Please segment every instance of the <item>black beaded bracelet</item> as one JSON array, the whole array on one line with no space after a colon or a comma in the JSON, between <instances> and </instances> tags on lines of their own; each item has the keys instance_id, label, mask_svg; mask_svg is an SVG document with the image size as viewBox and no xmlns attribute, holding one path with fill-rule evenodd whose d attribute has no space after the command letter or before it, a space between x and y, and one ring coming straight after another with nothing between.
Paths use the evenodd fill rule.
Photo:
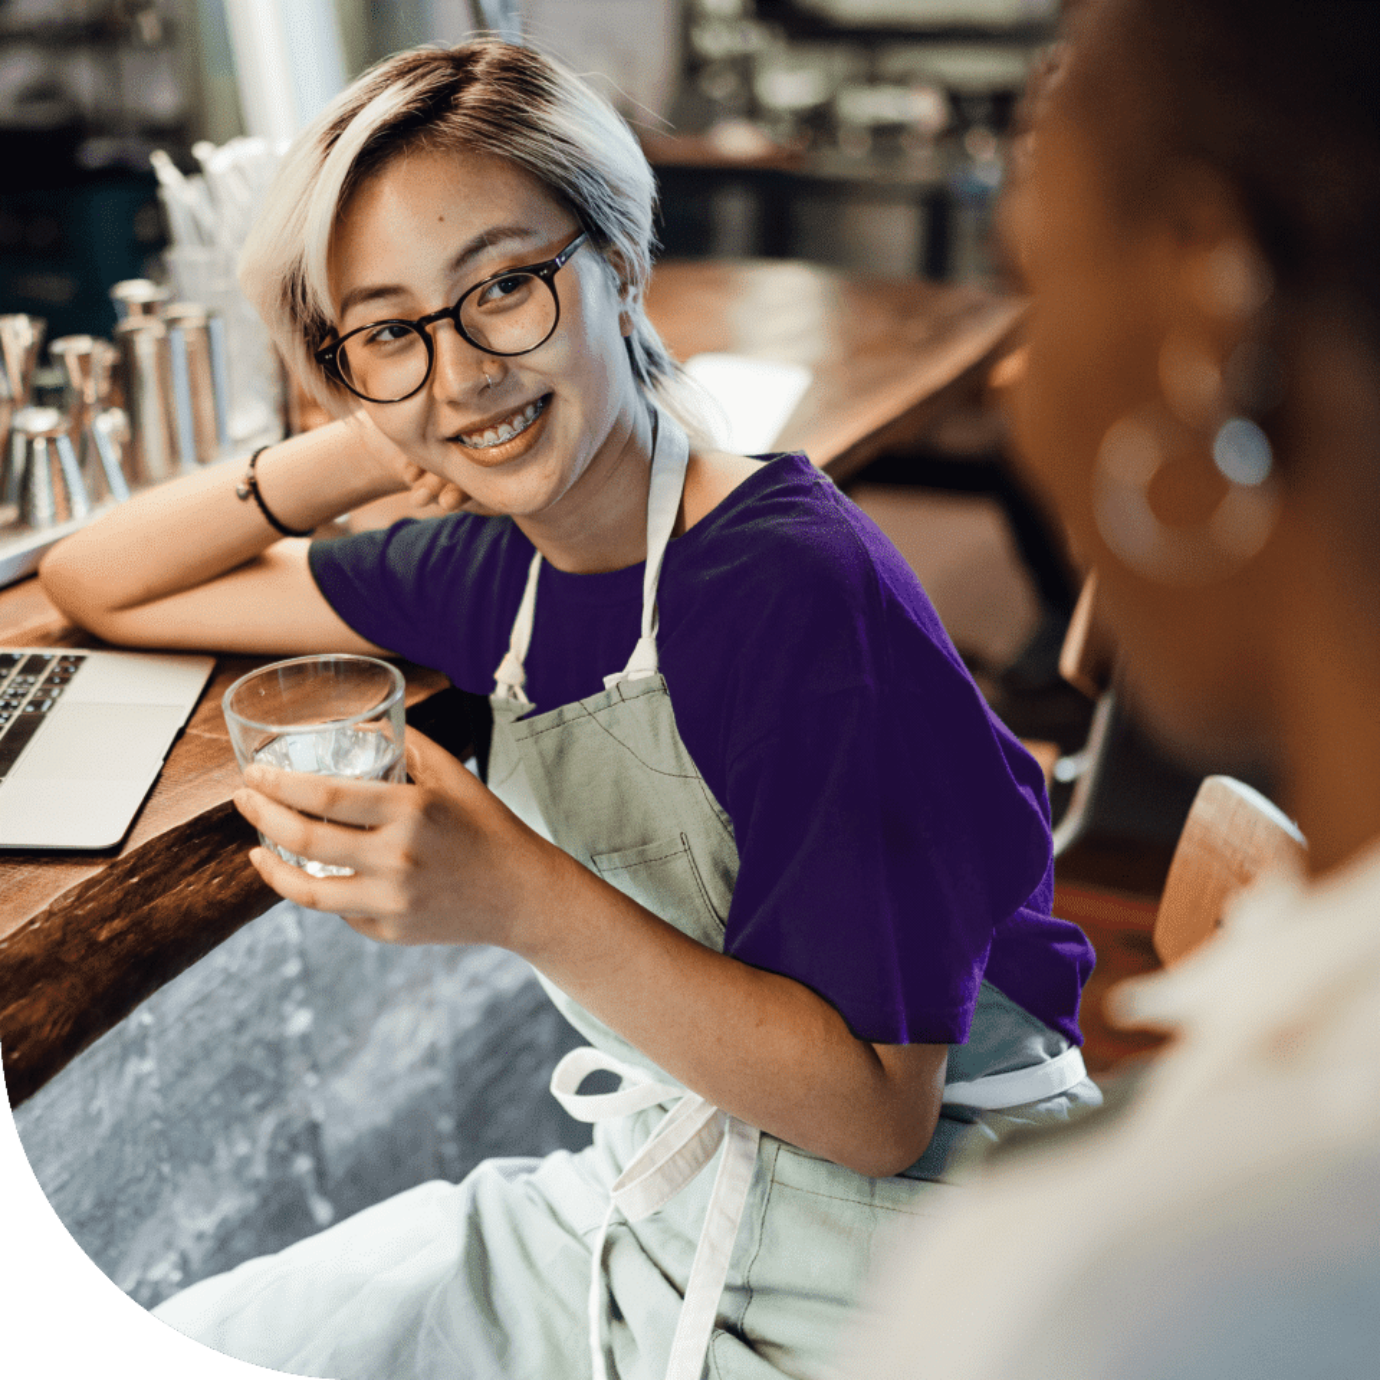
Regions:
<instances>
[{"instance_id":1,"label":"black beaded bracelet","mask_svg":"<svg viewBox=\"0 0 1380 1380\"><path fill-rule=\"evenodd\" d=\"M256 450L250 457L246 471L236 488L236 495L242 501L247 501L252 498L269 524L283 536L294 537L304 537L312 535L313 529L300 530L289 527L274 515L267 505L260 492L256 475L256 467L259 457L270 447L266 445Z\"/></svg>"}]
</instances>

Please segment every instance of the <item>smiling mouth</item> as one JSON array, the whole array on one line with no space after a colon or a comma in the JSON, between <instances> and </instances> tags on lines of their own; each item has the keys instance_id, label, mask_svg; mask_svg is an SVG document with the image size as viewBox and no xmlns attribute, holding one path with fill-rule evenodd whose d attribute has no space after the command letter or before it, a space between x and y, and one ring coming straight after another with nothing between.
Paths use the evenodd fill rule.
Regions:
<instances>
[{"instance_id":1,"label":"smiling mouth","mask_svg":"<svg viewBox=\"0 0 1380 1380\"><path fill-rule=\"evenodd\" d=\"M494 448L512 440L532 426L545 410L550 398L548 394L512 414L496 425L488 427L481 431L469 433L457 433L452 439L468 449L485 450Z\"/></svg>"}]
</instances>

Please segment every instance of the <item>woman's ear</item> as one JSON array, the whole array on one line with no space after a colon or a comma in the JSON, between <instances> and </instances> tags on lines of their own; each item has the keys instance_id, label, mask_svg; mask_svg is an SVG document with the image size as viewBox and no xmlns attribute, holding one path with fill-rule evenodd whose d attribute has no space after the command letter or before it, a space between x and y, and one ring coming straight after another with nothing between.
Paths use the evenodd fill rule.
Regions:
<instances>
[{"instance_id":1,"label":"woman's ear","mask_svg":"<svg viewBox=\"0 0 1380 1380\"><path fill-rule=\"evenodd\" d=\"M619 322L621 334L626 338L631 336L636 328L636 310L640 301L640 294L633 285L633 276L625 259L615 248L608 248L604 254L604 260L609 270L619 305Z\"/></svg>"}]
</instances>

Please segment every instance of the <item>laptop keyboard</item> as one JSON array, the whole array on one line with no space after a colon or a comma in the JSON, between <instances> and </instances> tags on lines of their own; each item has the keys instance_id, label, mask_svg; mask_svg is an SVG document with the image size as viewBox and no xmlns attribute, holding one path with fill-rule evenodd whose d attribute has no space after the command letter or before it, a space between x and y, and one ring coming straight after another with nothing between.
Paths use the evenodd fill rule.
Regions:
<instances>
[{"instance_id":1,"label":"laptop keyboard","mask_svg":"<svg viewBox=\"0 0 1380 1380\"><path fill-rule=\"evenodd\" d=\"M0 782L8 775L73 676L86 658L82 653L56 652L48 654L0 652Z\"/></svg>"}]
</instances>

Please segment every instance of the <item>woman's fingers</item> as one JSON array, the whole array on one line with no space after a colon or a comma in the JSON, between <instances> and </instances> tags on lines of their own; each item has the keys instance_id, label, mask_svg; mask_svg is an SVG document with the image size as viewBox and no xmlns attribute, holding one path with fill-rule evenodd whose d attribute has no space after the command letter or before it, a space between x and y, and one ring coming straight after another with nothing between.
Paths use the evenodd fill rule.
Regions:
<instances>
[{"instance_id":1,"label":"woman's fingers","mask_svg":"<svg viewBox=\"0 0 1380 1380\"><path fill-rule=\"evenodd\" d=\"M420 506L434 503L447 511L457 511L466 501L467 495L457 484L422 468L410 461L404 468L404 479L411 489L413 500Z\"/></svg>"},{"instance_id":2,"label":"woman's fingers","mask_svg":"<svg viewBox=\"0 0 1380 1380\"><path fill-rule=\"evenodd\" d=\"M253 792L302 812L341 823L364 827L377 827L390 821L397 812L396 792L402 788L382 782L355 780L306 772L289 771L255 764L244 771L244 782Z\"/></svg>"},{"instance_id":3,"label":"woman's fingers","mask_svg":"<svg viewBox=\"0 0 1380 1380\"><path fill-rule=\"evenodd\" d=\"M511 930L529 844L536 839L453 755L421 734L408 731L408 759L415 785L352 781L259 767L249 770L234 802L248 820L284 852L355 871L351 877L316 878L261 849L254 853L255 866L277 892L300 905L341 914L361 934L388 943L502 943Z\"/></svg>"},{"instance_id":4,"label":"woman's fingers","mask_svg":"<svg viewBox=\"0 0 1380 1380\"><path fill-rule=\"evenodd\" d=\"M250 850L249 859L268 885L281 896L307 909L339 915L350 927L363 936L380 943L401 944L436 942L429 933L416 934L404 916L387 906L386 896L370 878L357 876L317 877L283 860L271 849L260 846Z\"/></svg>"},{"instance_id":5,"label":"woman's fingers","mask_svg":"<svg viewBox=\"0 0 1380 1380\"><path fill-rule=\"evenodd\" d=\"M246 819L265 835L290 853L329 865L355 868L359 865L364 836L360 830L322 819L314 819L256 792L245 790L236 793L235 804Z\"/></svg>"},{"instance_id":6,"label":"woman's fingers","mask_svg":"<svg viewBox=\"0 0 1380 1380\"><path fill-rule=\"evenodd\" d=\"M270 887L282 897L308 909L340 914L362 910L360 898L361 882L355 877L315 877L295 865L289 864L268 848L260 846L250 850L250 861Z\"/></svg>"},{"instance_id":7,"label":"woman's fingers","mask_svg":"<svg viewBox=\"0 0 1380 1380\"><path fill-rule=\"evenodd\" d=\"M406 734L405 749L408 774L416 785L433 788L448 795L462 799L472 794L478 782L455 756L416 729L409 727Z\"/></svg>"}]
</instances>

